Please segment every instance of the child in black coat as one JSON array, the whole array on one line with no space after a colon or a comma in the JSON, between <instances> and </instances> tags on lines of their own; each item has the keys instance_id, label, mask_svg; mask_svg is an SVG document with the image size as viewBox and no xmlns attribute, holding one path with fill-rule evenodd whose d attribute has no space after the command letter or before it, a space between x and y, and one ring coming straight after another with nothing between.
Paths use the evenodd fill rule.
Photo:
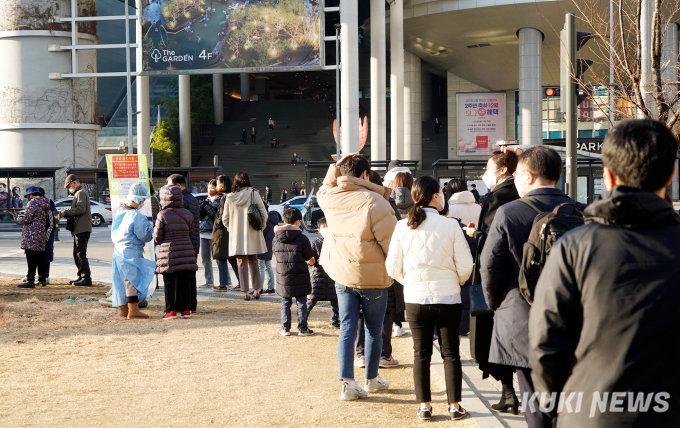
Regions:
<instances>
[{"instance_id":1,"label":"child in black coat","mask_svg":"<svg viewBox=\"0 0 680 428\"><path fill-rule=\"evenodd\" d=\"M312 283L312 291L308 297L308 310L307 317L309 315L316 304L321 301L329 301L332 307L332 311L330 327L338 329L340 328L338 301L335 289L335 282L325 272L319 261L322 249L324 236L328 229L326 219L322 218L318 220L319 233L322 235L311 243L312 248L316 261L312 267L311 277Z\"/></svg>"},{"instance_id":2,"label":"child in black coat","mask_svg":"<svg viewBox=\"0 0 680 428\"><path fill-rule=\"evenodd\" d=\"M284 225L275 227L275 236L273 244L273 249L276 260L276 292L282 298L281 315L282 326L279 333L284 336L290 336L292 299L296 298L298 313L298 336L311 336L314 332L307 327L307 295L312 291L308 265L313 265L315 260L309 239L303 235L299 226L302 220L302 216L299 210L295 208L290 208L285 210L283 215Z\"/></svg>"}]
</instances>

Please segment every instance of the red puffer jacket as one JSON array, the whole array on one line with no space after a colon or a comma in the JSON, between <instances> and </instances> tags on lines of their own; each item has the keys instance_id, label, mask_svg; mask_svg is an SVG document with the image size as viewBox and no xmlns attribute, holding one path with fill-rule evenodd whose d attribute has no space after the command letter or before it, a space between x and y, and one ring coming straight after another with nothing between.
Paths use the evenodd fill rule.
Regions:
<instances>
[{"instance_id":1,"label":"red puffer jacket","mask_svg":"<svg viewBox=\"0 0 680 428\"><path fill-rule=\"evenodd\" d=\"M181 189L173 185L166 185L160 189L160 204L162 209L158 214L153 235L154 241L160 247L157 261L156 274L167 274L182 271L198 271L196 254L191 239L194 232L194 218L191 212L183 208L183 201Z\"/></svg>"}]
</instances>

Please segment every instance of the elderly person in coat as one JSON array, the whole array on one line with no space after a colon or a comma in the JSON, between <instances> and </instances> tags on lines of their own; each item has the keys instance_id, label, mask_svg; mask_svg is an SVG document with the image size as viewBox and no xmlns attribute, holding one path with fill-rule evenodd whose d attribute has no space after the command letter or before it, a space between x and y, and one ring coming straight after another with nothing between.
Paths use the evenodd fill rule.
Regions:
<instances>
[{"instance_id":1,"label":"elderly person in coat","mask_svg":"<svg viewBox=\"0 0 680 428\"><path fill-rule=\"evenodd\" d=\"M318 202L324 213L329 226L321 256L321 264L328 275L336 281L336 291L338 298L341 326L338 345L339 377L342 382L341 400L354 400L367 397L367 393L387 389L390 385L377 374L382 346L381 332L388 299L387 289L393 282L386 272L385 263L391 237L397 222L394 212L388 200L392 190L370 182L370 165L365 158L352 153L330 167L317 197ZM360 308L363 312L366 332L366 364L364 390L354 380L354 350Z\"/></svg>"},{"instance_id":2,"label":"elderly person in coat","mask_svg":"<svg viewBox=\"0 0 680 428\"><path fill-rule=\"evenodd\" d=\"M190 318L191 312L196 310L197 303L196 298L195 276L198 269L197 258L192 241L194 230L193 216L191 212L183 208L182 190L178 187L173 185L166 185L160 189L160 201L162 209L158 215L153 234L154 243L160 246L157 262L156 273L163 275L165 293L166 313L164 319L176 319L179 311L183 319Z\"/></svg>"},{"instance_id":3,"label":"elderly person in coat","mask_svg":"<svg viewBox=\"0 0 680 428\"><path fill-rule=\"evenodd\" d=\"M28 266L26 281L17 286L21 288L35 288L35 280L36 268L38 272L38 286L45 286L47 277L45 257L45 251L46 243L51 232L49 228L50 204L48 199L41 196L38 186L30 186L26 189L25 196L30 200L27 207L26 214L18 217L17 222L23 226L22 235L21 249L24 249Z\"/></svg>"},{"instance_id":4,"label":"elderly person in coat","mask_svg":"<svg viewBox=\"0 0 680 428\"><path fill-rule=\"evenodd\" d=\"M144 245L152 239L153 228L145 215L141 214L139 210L147 201L150 196L144 183L136 183L130 187L128 197L129 201L121 205L112 222L111 235L114 248L112 259L112 306L118 308L119 316L129 319L147 319L148 315L139 311L139 302L147 297L149 286L154 277L155 262L143 257Z\"/></svg>"},{"instance_id":5,"label":"elderly person in coat","mask_svg":"<svg viewBox=\"0 0 680 428\"><path fill-rule=\"evenodd\" d=\"M259 300L261 293L261 284L260 273L256 256L267 251L266 243L262 232L267 224L268 215L259 193L253 187L246 172L238 172L235 176L232 188L232 194L226 197L222 218L222 222L227 228L229 232L229 255L236 257L238 265L240 288L244 295L244 300L250 300L249 289L249 279L251 282L254 292L252 297ZM262 226L261 230L255 230L248 221L248 210L251 205L256 205L262 219Z\"/></svg>"}]
</instances>

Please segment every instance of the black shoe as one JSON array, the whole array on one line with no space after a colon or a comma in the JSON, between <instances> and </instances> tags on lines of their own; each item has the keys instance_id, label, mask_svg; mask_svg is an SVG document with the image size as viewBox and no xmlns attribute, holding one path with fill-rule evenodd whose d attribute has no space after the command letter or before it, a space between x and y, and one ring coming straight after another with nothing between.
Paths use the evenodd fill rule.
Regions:
<instances>
[{"instance_id":1,"label":"black shoe","mask_svg":"<svg viewBox=\"0 0 680 428\"><path fill-rule=\"evenodd\" d=\"M141 309L148 307L148 301L146 299L142 299L140 302L139 300L138 307Z\"/></svg>"},{"instance_id":2,"label":"black shoe","mask_svg":"<svg viewBox=\"0 0 680 428\"><path fill-rule=\"evenodd\" d=\"M298 332L298 336L312 336L314 333L314 331L308 328L304 329L300 329Z\"/></svg>"},{"instance_id":3,"label":"black shoe","mask_svg":"<svg viewBox=\"0 0 680 428\"><path fill-rule=\"evenodd\" d=\"M78 279L69 281L69 284L72 285L76 282L78 282L82 280L83 279L79 277Z\"/></svg>"},{"instance_id":4,"label":"black shoe","mask_svg":"<svg viewBox=\"0 0 680 428\"><path fill-rule=\"evenodd\" d=\"M500 402L491 406L492 409L499 412L508 412L510 409L514 415L518 415L519 411L519 401L515 393L514 389L504 389L502 393L502 397Z\"/></svg>"},{"instance_id":5,"label":"black shoe","mask_svg":"<svg viewBox=\"0 0 680 428\"><path fill-rule=\"evenodd\" d=\"M35 286L34 282L32 282L26 281L26 282L19 284L18 285L19 288L35 288Z\"/></svg>"},{"instance_id":6,"label":"black shoe","mask_svg":"<svg viewBox=\"0 0 680 428\"><path fill-rule=\"evenodd\" d=\"M44 281L38 281L37 286L44 287L46 286L46 282Z\"/></svg>"},{"instance_id":7,"label":"black shoe","mask_svg":"<svg viewBox=\"0 0 680 428\"><path fill-rule=\"evenodd\" d=\"M430 421L431 419L432 413L432 409L431 407L428 409L421 406L418 410L417 414L420 420L425 421Z\"/></svg>"},{"instance_id":8,"label":"black shoe","mask_svg":"<svg viewBox=\"0 0 680 428\"><path fill-rule=\"evenodd\" d=\"M450 412L451 420L459 420L465 418L467 415L467 411L460 405L459 404L459 408L452 407L450 408Z\"/></svg>"},{"instance_id":9,"label":"black shoe","mask_svg":"<svg viewBox=\"0 0 680 428\"><path fill-rule=\"evenodd\" d=\"M91 286L93 285L91 279L89 278L83 278L73 283L74 286Z\"/></svg>"},{"instance_id":10,"label":"black shoe","mask_svg":"<svg viewBox=\"0 0 680 428\"><path fill-rule=\"evenodd\" d=\"M334 329L340 329L340 322L339 320L335 320L331 322L330 327Z\"/></svg>"}]
</instances>

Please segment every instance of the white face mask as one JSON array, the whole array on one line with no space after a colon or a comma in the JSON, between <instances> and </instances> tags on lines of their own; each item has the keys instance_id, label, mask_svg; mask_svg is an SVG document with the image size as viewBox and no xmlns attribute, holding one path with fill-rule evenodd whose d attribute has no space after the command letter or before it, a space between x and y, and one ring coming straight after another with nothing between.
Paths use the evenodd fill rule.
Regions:
<instances>
[{"instance_id":1,"label":"white face mask","mask_svg":"<svg viewBox=\"0 0 680 428\"><path fill-rule=\"evenodd\" d=\"M327 233L328 228L324 227L319 229L319 234L320 232L321 236L325 238L325 237Z\"/></svg>"},{"instance_id":2,"label":"white face mask","mask_svg":"<svg viewBox=\"0 0 680 428\"><path fill-rule=\"evenodd\" d=\"M494 187L495 189L497 178L495 174L498 170L492 171L487 169L482 178L482 179L485 184L489 189L489 190L493 190Z\"/></svg>"},{"instance_id":3,"label":"white face mask","mask_svg":"<svg viewBox=\"0 0 680 428\"><path fill-rule=\"evenodd\" d=\"M75 190L76 189L70 188L68 190L70 194L74 194Z\"/></svg>"},{"instance_id":4,"label":"white face mask","mask_svg":"<svg viewBox=\"0 0 680 428\"><path fill-rule=\"evenodd\" d=\"M443 193L440 188L440 192L438 193L439 197L436 202L438 206L438 211L440 211L444 209L445 203L445 197Z\"/></svg>"}]
</instances>

